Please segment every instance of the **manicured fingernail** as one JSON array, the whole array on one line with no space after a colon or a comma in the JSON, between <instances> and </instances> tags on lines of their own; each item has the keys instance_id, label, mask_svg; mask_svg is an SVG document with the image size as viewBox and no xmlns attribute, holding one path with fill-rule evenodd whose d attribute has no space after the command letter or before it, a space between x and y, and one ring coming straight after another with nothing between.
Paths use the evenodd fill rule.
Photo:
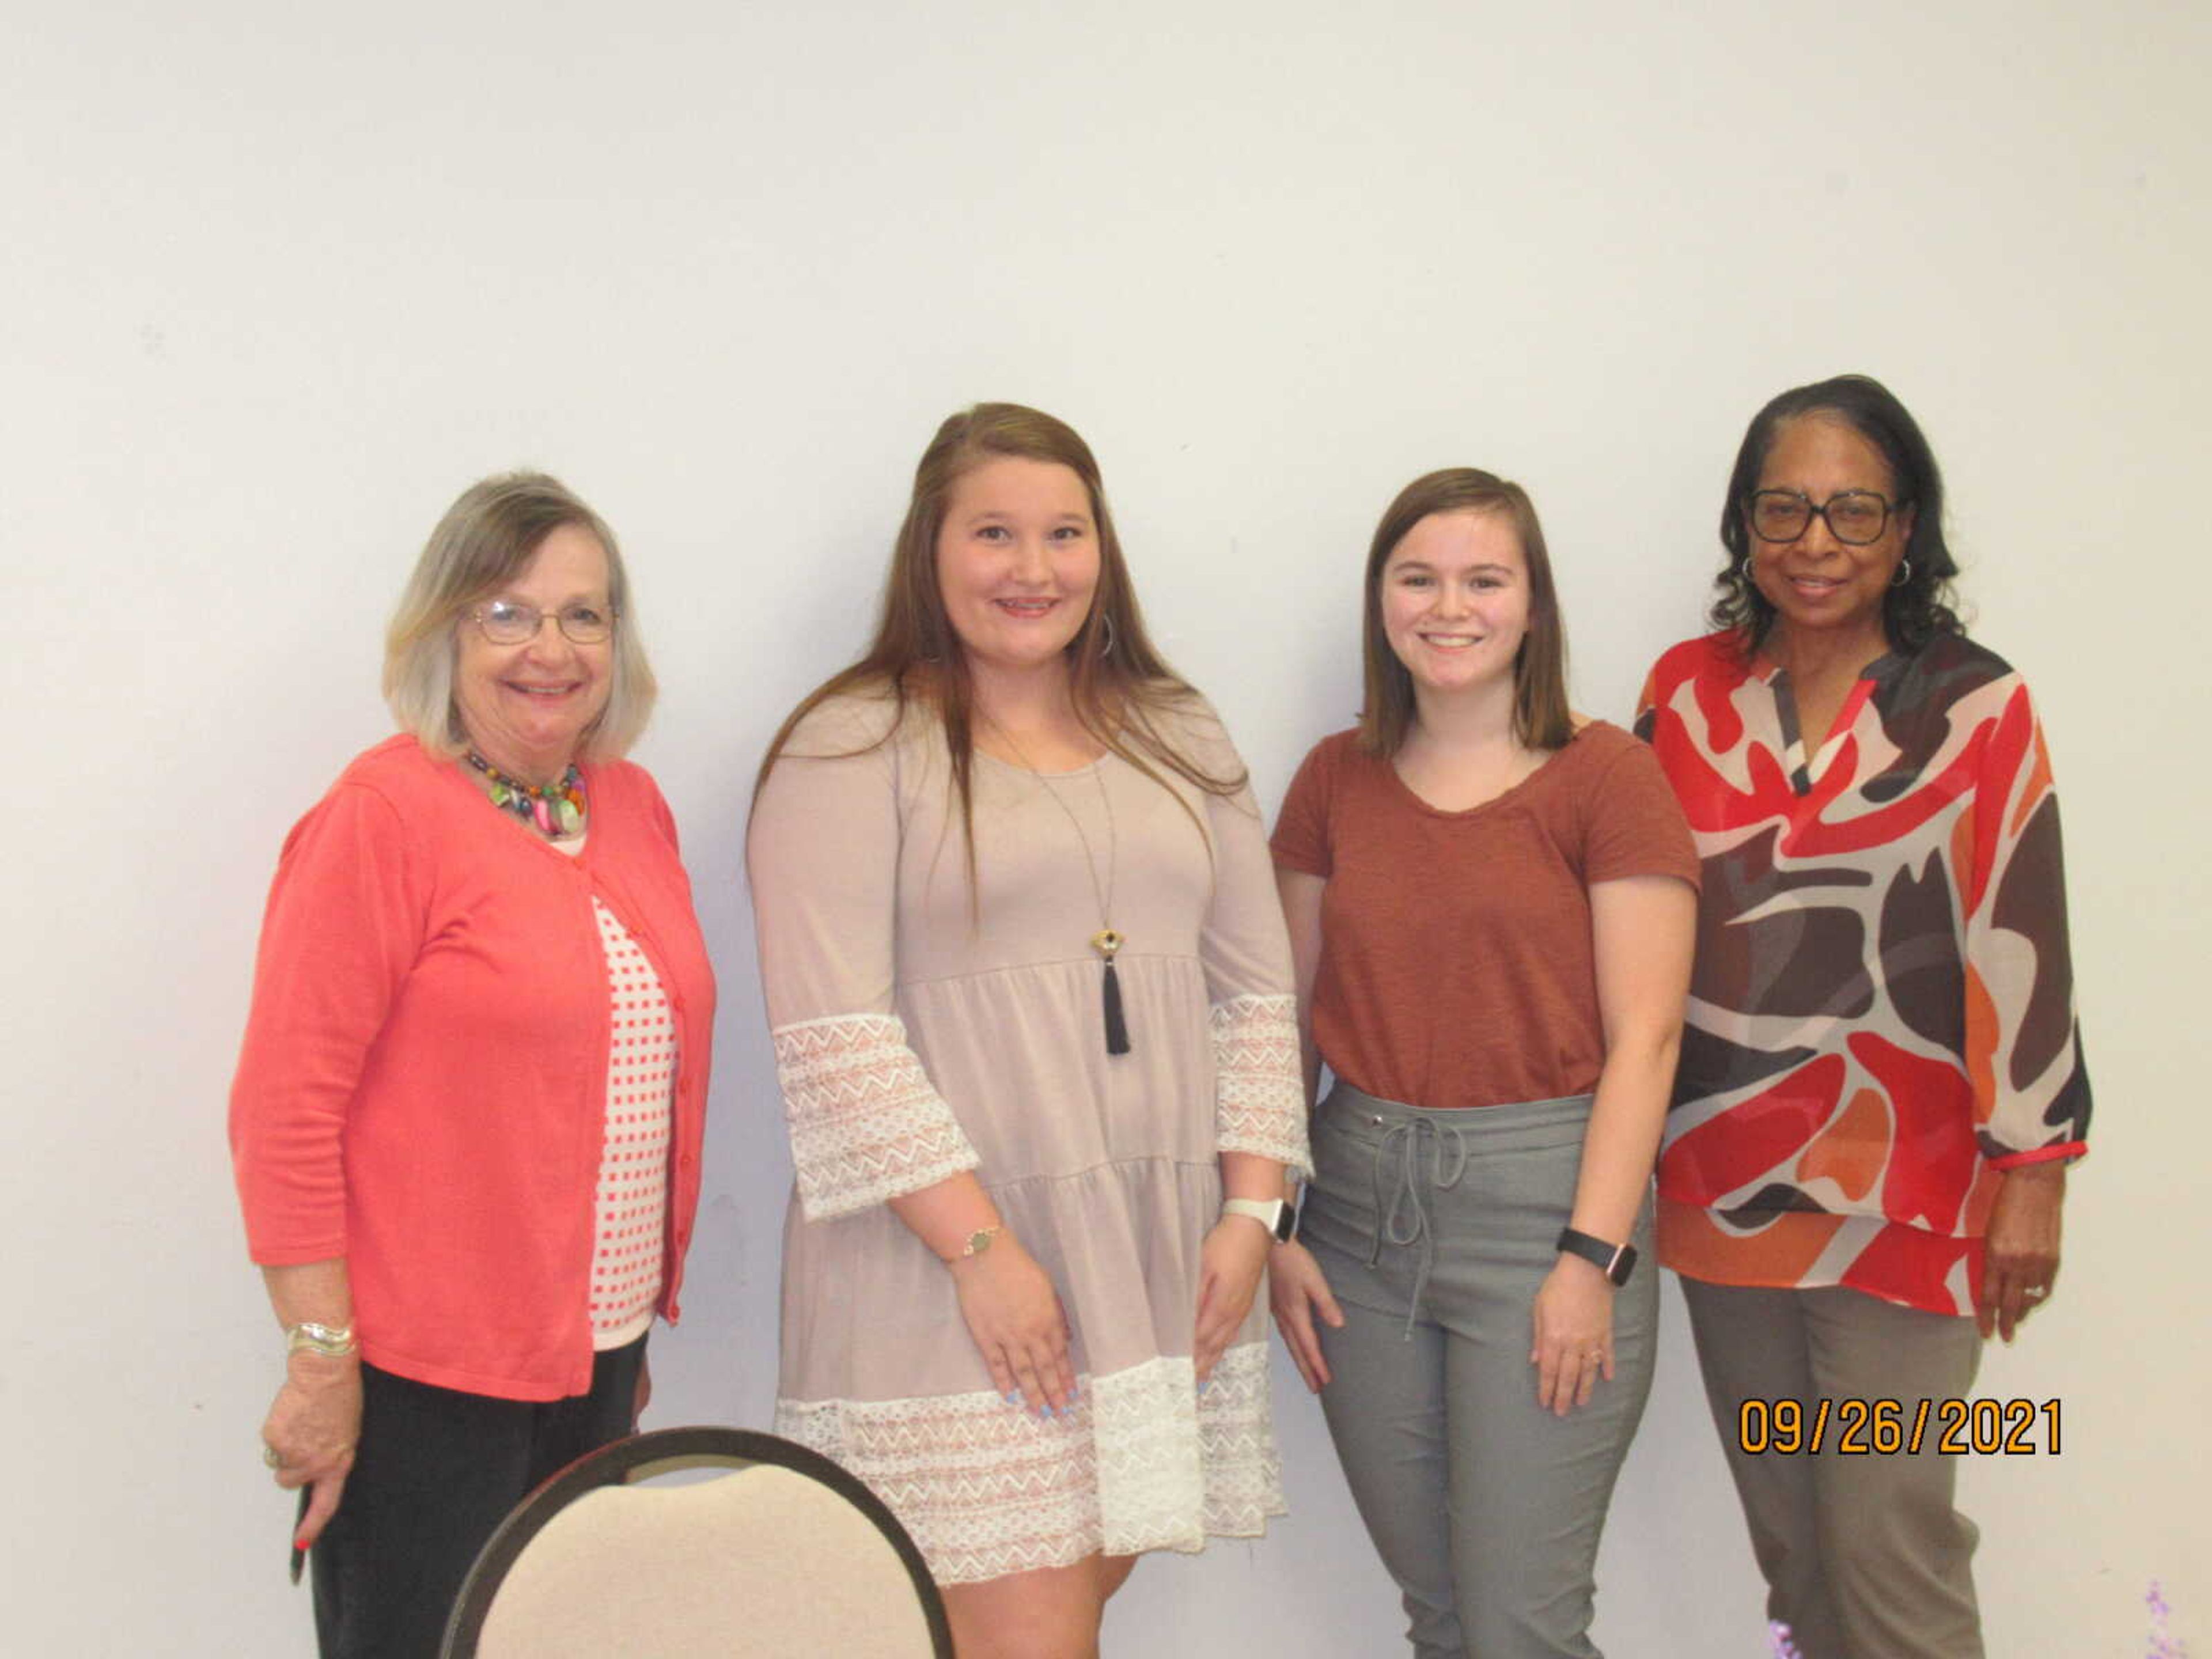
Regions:
<instances>
[{"instance_id":1,"label":"manicured fingernail","mask_svg":"<svg viewBox=\"0 0 2212 1659\"><path fill-rule=\"evenodd\" d=\"M1022 1402L1022 1397L1019 1389L1009 1390L1003 1397L1006 1404L1019 1406Z\"/></svg>"},{"instance_id":2,"label":"manicured fingernail","mask_svg":"<svg viewBox=\"0 0 2212 1659\"><path fill-rule=\"evenodd\" d=\"M309 1544L307 1540L295 1536L292 1545L295 1551L304 1553L309 1549Z\"/></svg>"},{"instance_id":3,"label":"manicured fingernail","mask_svg":"<svg viewBox=\"0 0 2212 1659\"><path fill-rule=\"evenodd\" d=\"M1199 1389L1200 1395L1203 1395L1209 1392L1212 1383L1212 1380L1210 1376L1200 1383Z\"/></svg>"}]
</instances>

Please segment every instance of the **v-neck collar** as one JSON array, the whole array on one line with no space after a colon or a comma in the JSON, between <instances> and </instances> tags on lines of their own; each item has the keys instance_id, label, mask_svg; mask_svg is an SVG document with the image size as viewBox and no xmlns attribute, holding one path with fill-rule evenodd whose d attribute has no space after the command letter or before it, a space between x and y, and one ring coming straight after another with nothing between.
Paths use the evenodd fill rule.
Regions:
<instances>
[{"instance_id":1,"label":"v-neck collar","mask_svg":"<svg viewBox=\"0 0 2212 1659\"><path fill-rule=\"evenodd\" d=\"M1788 670L1771 658L1761 657L1759 677L1775 699L1785 768L1793 793L1801 797L1809 795L1832 762L1879 685L1895 673L1902 660L1893 649L1869 661L1861 671L1818 748L1808 752L1800 725L1793 678Z\"/></svg>"}]
</instances>

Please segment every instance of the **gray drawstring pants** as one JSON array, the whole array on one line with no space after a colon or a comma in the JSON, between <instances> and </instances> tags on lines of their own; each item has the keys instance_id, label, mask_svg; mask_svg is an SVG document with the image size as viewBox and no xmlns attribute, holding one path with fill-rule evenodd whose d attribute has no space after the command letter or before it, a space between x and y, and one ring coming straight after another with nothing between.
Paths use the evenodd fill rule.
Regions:
<instances>
[{"instance_id":1,"label":"gray drawstring pants","mask_svg":"<svg viewBox=\"0 0 2212 1659\"><path fill-rule=\"evenodd\" d=\"M1594 1609L1594 1568L1607 1504L1648 1395L1656 1335L1657 1292L1648 1201L1632 1237L1643 1258L1628 1285L1613 1293L1614 1379L1598 1381L1590 1402L1560 1419L1538 1404L1532 1347L1534 1297L1557 1261L1556 1238L1571 1211L1590 1097L1437 1112L1372 1097L1340 1082L1314 1116L1315 1174L1300 1235L1319 1260L1347 1321L1341 1331L1319 1328L1332 1378L1321 1399L1355 1502L1386 1567L1401 1589L1419 1659L1598 1659L1587 1632Z\"/></svg>"}]
</instances>

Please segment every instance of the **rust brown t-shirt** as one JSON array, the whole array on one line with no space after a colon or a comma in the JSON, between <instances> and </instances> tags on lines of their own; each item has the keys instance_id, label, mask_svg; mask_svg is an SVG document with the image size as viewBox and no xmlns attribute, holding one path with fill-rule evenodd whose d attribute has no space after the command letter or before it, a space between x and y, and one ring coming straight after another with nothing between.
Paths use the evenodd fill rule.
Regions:
<instances>
[{"instance_id":1,"label":"rust brown t-shirt","mask_svg":"<svg viewBox=\"0 0 2212 1659\"><path fill-rule=\"evenodd\" d=\"M1595 1089L1606 1053L1596 991L1588 887L1597 882L1654 873L1698 884L1700 866L1683 815L1650 750L1618 726L1593 720L1520 785L1469 811L1439 811L1415 796L1389 763L1361 754L1354 731L1332 735L1310 752L1285 797L1271 845L1278 866L1324 878L1323 945L1312 1009L1316 1042L1332 1072L1378 1097L1435 1109L1474 1107L1577 1095Z\"/></svg>"}]
</instances>

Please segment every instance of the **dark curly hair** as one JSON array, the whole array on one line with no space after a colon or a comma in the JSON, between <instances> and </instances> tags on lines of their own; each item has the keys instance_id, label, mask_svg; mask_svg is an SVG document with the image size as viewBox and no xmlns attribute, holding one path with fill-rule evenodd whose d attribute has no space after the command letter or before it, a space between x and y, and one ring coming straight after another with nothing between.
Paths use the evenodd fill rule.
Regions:
<instances>
[{"instance_id":1,"label":"dark curly hair","mask_svg":"<svg viewBox=\"0 0 2212 1659\"><path fill-rule=\"evenodd\" d=\"M1896 505L1913 507L1913 526L1905 550L1910 577L1887 594L1882 618L1893 649L1915 651L1937 635L1966 631L1952 605L1958 566L1945 540L1943 488L1939 466L1917 423L1894 394L1873 377L1848 374L1792 389L1771 399L1751 421L1736 458L1720 520L1720 535L1729 558L1715 582L1717 595L1709 614L1713 626L1736 634L1748 655L1763 646L1774 623L1776 609L1759 591L1750 574L1752 538L1746 521L1748 503L1779 431L1790 421L1813 414L1843 422L1875 447L1892 471Z\"/></svg>"}]
</instances>

